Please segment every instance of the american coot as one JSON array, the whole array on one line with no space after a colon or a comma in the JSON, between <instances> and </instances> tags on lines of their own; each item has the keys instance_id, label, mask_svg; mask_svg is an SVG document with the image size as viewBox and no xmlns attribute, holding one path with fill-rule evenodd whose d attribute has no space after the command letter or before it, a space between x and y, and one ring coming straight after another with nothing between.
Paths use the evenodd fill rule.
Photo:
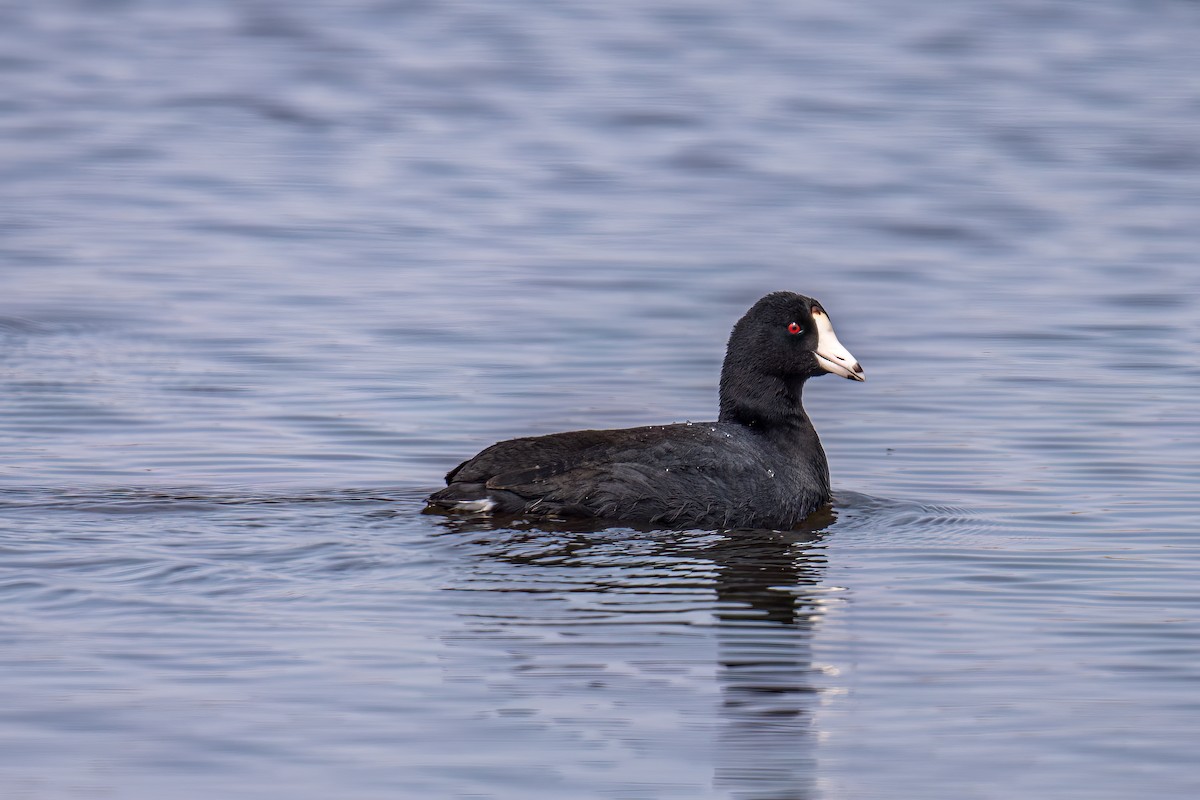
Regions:
<instances>
[{"instance_id":1,"label":"american coot","mask_svg":"<svg viewBox=\"0 0 1200 800\"><path fill-rule=\"evenodd\" d=\"M730 528L791 528L830 499L828 464L819 439L801 404L801 392L806 379L828 372L857 381L865 380L862 368L837 339L827 313L815 299L789 292L776 292L763 297L736 323L730 336L720 378L719 421L607 430L584 430L508 440L490 446L446 474L447 486L428 497L430 507L477 514L520 514L539 517L587 517L679 527Z\"/></svg>"}]
</instances>

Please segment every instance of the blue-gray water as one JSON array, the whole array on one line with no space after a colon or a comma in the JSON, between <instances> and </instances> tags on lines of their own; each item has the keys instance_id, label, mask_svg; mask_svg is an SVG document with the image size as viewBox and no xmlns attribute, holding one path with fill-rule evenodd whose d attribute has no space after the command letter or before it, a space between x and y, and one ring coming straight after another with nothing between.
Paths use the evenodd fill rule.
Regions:
<instances>
[{"instance_id":1,"label":"blue-gray water","mask_svg":"<svg viewBox=\"0 0 1200 800\"><path fill-rule=\"evenodd\" d=\"M43 2L0 5L0 795L6 798L736 798L740 800L1197 797L1200 723L1200 326L1200 6L1193 2L415 2ZM830 457L837 503L806 530L783 534L495 527L421 514L421 499L455 463L496 439L561 430L712 418L723 343L734 320L760 295L781 288L818 296L870 378L862 385L830 377L810 382L806 399Z\"/></svg>"}]
</instances>

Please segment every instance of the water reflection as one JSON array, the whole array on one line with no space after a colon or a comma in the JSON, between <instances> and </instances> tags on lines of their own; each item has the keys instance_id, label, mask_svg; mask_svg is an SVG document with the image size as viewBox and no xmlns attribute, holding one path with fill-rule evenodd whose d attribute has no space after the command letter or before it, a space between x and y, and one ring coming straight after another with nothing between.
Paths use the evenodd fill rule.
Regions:
<instances>
[{"instance_id":1,"label":"water reflection","mask_svg":"<svg viewBox=\"0 0 1200 800\"><path fill-rule=\"evenodd\" d=\"M716 676L718 691L715 711L691 708L692 721L715 722L715 737L690 744L682 756L693 770L707 759L714 796L759 800L797 800L814 796L815 738L811 712L819 687L811 656L812 633L820 618L819 585L825 563L820 536L837 518L831 510L814 516L805 528L789 531L678 532L599 528L590 524L530 525L517 521L496 522L444 518L440 524L472 548L479 568L449 589L498 592L493 599L472 604L462 612L474 621L482 608L504 628L550 627L550 635L578 635L581 624L626 623L611 641L597 641L616 650L643 642L653 648L654 670L683 674L695 669L696 649L678 636L681 627L714 633L708 640L716 663L701 673ZM528 649L521 652L520 668L527 671L540 655ZM564 592L552 611L546 608L547 593ZM512 606L515 593L537 600ZM513 637L495 634L512 653ZM656 742L649 747L669 749L679 744ZM680 740L694 739L696 731L680 732ZM563 691L564 685L542 686L542 690ZM599 675L579 675L594 685ZM692 694L704 694L698 684Z\"/></svg>"},{"instance_id":2,"label":"water reflection","mask_svg":"<svg viewBox=\"0 0 1200 800\"><path fill-rule=\"evenodd\" d=\"M833 522L832 512L827 519L815 519L806 531L743 531L708 550L719 570L716 584L717 600L719 669L718 679L722 694L721 721L715 783L736 797L757 800L796 800L813 797L815 735L810 712L816 690L811 651L812 630L819 618L815 594L824 562L817 546L821 530Z\"/></svg>"}]
</instances>

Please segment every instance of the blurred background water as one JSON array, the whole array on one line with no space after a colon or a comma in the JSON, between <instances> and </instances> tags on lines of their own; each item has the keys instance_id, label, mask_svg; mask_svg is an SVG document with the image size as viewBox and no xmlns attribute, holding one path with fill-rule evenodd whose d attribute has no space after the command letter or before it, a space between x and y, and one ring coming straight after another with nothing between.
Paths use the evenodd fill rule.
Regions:
<instances>
[{"instance_id":1,"label":"blurred background water","mask_svg":"<svg viewBox=\"0 0 1200 800\"><path fill-rule=\"evenodd\" d=\"M1200 47L1200 5L1185 0L1089 2L544 2L44 0L0 3L0 325L0 793L7 798L1011 798L1191 798L1200 794L1200 556L1196 520L1200 454ZM802 531L745 533L491 526L418 513L445 471L486 444L516 435L712 418L723 343L733 322L758 296L782 288L814 295L825 304L870 382L813 381L806 399L831 459L836 506Z\"/></svg>"}]
</instances>

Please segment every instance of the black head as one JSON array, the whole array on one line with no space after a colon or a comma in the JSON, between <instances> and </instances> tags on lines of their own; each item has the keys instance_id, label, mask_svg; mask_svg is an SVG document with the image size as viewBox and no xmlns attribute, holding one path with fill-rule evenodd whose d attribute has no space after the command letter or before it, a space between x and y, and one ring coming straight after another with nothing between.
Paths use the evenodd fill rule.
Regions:
<instances>
[{"instance_id":1,"label":"black head","mask_svg":"<svg viewBox=\"0 0 1200 800\"><path fill-rule=\"evenodd\" d=\"M736 323L730 336L721 379L721 419L737 420L749 424L773 424L803 413L800 407L800 391L804 380L829 372L857 381L866 380L861 366L838 340L827 313L815 299L789 292L775 292L762 298Z\"/></svg>"}]
</instances>

